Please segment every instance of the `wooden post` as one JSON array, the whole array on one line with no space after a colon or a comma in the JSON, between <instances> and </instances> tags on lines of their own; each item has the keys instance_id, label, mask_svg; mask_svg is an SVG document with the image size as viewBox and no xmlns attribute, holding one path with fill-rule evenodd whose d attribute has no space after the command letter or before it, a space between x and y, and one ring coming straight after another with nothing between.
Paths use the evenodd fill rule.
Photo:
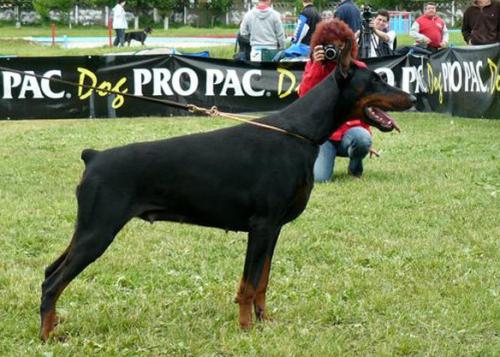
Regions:
<instances>
[{"instance_id":1,"label":"wooden post","mask_svg":"<svg viewBox=\"0 0 500 357\"><path fill-rule=\"evenodd\" d=\"M112 31L113 33L112 24L112 19L110 16L108 19L108 31L109 43L109 47L111 47L113 46L112 39Z\"/></svg>"},{"instance_id":2,"label":"wooden post","mask_svg":"<svg viewBox=\"0 0 500 357\"><path fill-rule=\"evenodd\" d=\"M55 46L56 29L56 26L53 22L51 25L51 32L52 42L52 46Z\"/></svg>"}]
</instances>

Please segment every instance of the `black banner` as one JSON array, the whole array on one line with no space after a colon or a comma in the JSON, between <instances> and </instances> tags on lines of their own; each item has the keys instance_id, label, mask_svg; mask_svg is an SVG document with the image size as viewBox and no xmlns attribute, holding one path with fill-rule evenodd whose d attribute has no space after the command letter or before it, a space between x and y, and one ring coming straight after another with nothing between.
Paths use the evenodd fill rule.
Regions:
<instances>
[{"instance_id":1,"label":"black banner","mask_svg":"<svg viewBox=\"0 0 500 357\"><path fill-rule=\"evenodd\" d=\"M300 82L304 66L302 62L280 63L247 63L228 60L181 56L147 55L143 56L117 56L0 58L0 119L36 119L155 116L187 115L187 112L140 98L131 98L120 94L126 93L141 97L152 97L205 107L217 106L219 110L236 113L273 111L281 109L297 98L297 89ZM417 109L421 111L431 111L469 117L500 118L500 78L499 73L500 45L493 45L469 48L452 48L433 54L430 58L410 56L388 57L367 60L368 67L384 74L389 83L416 95L418 99ZM97 88L95 90L56 82L50 79L60 79ZM119 94L109 94L104 90L111 90ZM8 70L24 71L27 75ZM29 76L36 73L39 77Z\"/></svg>"}]
</instances>

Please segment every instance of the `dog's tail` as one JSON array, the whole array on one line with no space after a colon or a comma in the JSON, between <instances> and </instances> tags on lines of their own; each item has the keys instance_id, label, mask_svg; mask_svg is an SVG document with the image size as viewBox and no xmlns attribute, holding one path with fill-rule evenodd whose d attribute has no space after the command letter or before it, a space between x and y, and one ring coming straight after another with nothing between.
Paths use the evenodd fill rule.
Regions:
<instances>
[{"instance_id":1,"label":"dog's tail","mask_svg":"<svg viewBox=\"0 0 500 357\"><path fill-rule=\"evenodd\" d=\"M85 149L82 151L81 158L84 161L85 165L88 165L90 161L92 161L95 156L99 153L99 151L92 149Z\"/></svg>"}]
</instances>

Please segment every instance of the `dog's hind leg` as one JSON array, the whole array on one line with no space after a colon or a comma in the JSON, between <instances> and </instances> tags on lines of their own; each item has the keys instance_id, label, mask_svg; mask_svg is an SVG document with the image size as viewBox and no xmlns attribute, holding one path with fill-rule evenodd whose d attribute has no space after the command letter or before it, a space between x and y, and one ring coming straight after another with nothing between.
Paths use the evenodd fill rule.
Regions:
<instances>
[{"instance_id":1,"label":"dog's hind leg","mask_svg":"<svg viewBox=\"0 0 500 357\"><path fill-rule=\"evenodd\" d=\"M46 341L57 323L56 308L56 304L59 297L68 284L82 271L102 254L114 238L108 231L104 236L101 232L91 232L81 235L77 232L75 236L75 240L63 261L58 267L42 284L42 293L40 309L41 323L41 329L40 336L42 340Z\"/></svg>"},{"instance_id":2,"label":"dog's hind leg","mask_svg":"<svg viewBox=\"0 0 500 357\"><path fill-rule=\"evenodd\" d=\"M269 277L271 261L275 246L281 227L275 224L271 224L264 220L256 220L249 232L247 249L243 274L236 299L239 305L239 317L240 327L245 329L252 327L252 311L255 305L257 317L262 319L265 315L265 294Z\"/></svg>"},{"instance_id":3,"label":"dog's hind leg","mask_svg":"<svg viewBox=\"0 0 500 357\"><path fill-rule=\"evenodd\" d=\"M57 301L63 291L70 282L91 263L101 256L111 243L118 232L130 218L125 215L127 204L108 191L108 194L99 194L93 202L84 202L79 198L79 215L76 230L72 240L66 251L51 265L46 270L51 274L43 281L40 308L41 325L40 336L42 340L46 341L57 323L56 308ZM94 207L91 211L85 211L85 203Z\"/></svg>"},{"instance_id":4,"label":"dog's hind leg","mask_svg":"<svg viewBox=\"0 0 500 357\"><path fill-rule=\"evenodd\" d=\"M70 249L71 245L71 243L60 256L51 264L45 269L45 278L48 278L60 265L63 262L67 255Z\"/></svg>"}]
</instances>

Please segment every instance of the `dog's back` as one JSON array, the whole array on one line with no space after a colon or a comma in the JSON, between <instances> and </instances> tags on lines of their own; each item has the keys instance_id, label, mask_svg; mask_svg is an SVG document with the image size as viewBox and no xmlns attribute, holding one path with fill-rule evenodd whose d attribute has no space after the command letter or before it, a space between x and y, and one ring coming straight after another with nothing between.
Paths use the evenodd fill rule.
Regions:
<instances>
[{"instance_id":1,"label":"dog's back","mask_svg":"<svg viewBox=\"0 0 500 357\"><path fill-rule=\"evenodd\" d=\"M152 142L132 144L99 152L85 151L86 171L81 185L85 185L89 180L101 182L103 189L118 190L131 193L130 201L134 202L127 215L139 216L149 221L164 220L180 221L238 231L248 231L250 217L272 211L283 216L280 220L288 221L296 217L305 206L299 212L295 206L292 212L287 212L298 185L304 185L304 191L309 192L313 185L312 168L317 151L317 147L295 138L249 125L241 125L207 133L197 134Z\"/></svg>"}]
</instances>

